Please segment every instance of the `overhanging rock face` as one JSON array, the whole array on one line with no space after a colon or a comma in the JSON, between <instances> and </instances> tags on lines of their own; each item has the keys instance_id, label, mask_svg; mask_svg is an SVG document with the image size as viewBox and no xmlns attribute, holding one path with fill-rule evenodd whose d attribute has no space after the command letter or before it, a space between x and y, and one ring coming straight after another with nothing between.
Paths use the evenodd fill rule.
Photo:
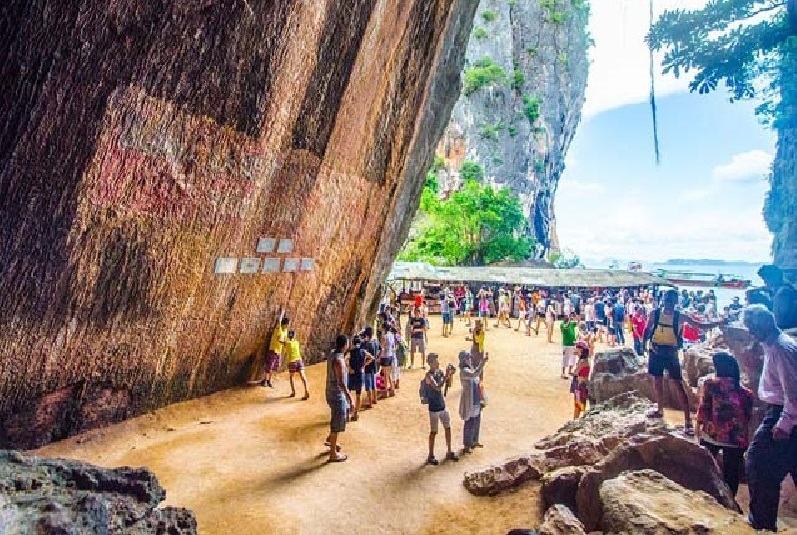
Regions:
<instances>
[{"instance_id":1,"label":"overhanging rock face","mask_svg":"<svg viewBox=\"0 0 797 535\"><path fill-rule=\"evenodd\" d=\"M459 74L476 4L466 0L280 0L269 2L230 0L95 2L47 2L43 0L11 0L4 4L0 38L0 369L0 445L30 447L170 403L227 387L250 378L268 332L283 311L290 316L308 357L315 361L337 331L352 328L378 296L378 287L406 235L434 149L459 93Z\"/></svg>"}]
</instances>

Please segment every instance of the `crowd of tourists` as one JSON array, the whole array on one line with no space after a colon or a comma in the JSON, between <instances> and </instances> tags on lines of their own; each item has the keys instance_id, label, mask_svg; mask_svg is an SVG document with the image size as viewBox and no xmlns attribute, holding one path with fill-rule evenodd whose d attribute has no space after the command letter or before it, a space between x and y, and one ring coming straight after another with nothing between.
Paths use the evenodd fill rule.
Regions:
<instances>
[{"instance_id":1,"label":"crowd of tourists","mask_svg":"<svg viewBox=\"0 0 797 535\"><path fill-rule=\"evenodd\" d=\"M632 345L636 355L647 357L648 372L654 383L656 407L647 415L658 419L664 416L664 375L673 381L683 407L685 435L693 436L721 462L723 477L735 496L744 469L750 490L750 523L755 529L776 530L780 484L787 474L797 475L797 342L780 329L787 320L782 311L793 310L782 304L780 314L772 312L772 296L750 292L743 306L737 297L719 313L713 292L667 290L657 295L647 289L594 292L549 292L523 289L442 288L437 304L441 313L443 337L452 336L456 317L466 324L470 351L460 351L457 364L441 365L439 354L427 351L429 340L428 301L421 291L415 294L402 330L401 307L386 303L376 322L350 337L340 334L326 360L325 398L330 408L329 462L346 461L338 439L349 422L357 422L362 411L371 409L400 390L402 371L419 365L425 372L419 386L420 402L426 405L430 429L426 464L439 465L434 444L442 424L446 447L445 460L460 460L452 445L452 424L445 397L457 375L461 385L458 413L463 423L462 454L483 446L479 440L482 413L487 404L483 373L489 357L485 349L486 331L501 326L539 336L541 323L548 341L553 342L554 326L558 320L562 346L561 378L570 380L575 419L583 415L589 400L588 381L597 342L613 347ZM717 351L712 356L715 373L701 381L696 426L692 423L688 396L682 374L679 352L687 344L702 341L716 326L729 321L742 321L753 338L763 346L765 354L757 398L766 405L766 416L749 441L755 395L742 384L739 363L729 351ZM266 376L261 384L273 387L273 374L286 359L292 398L296 396L295 377L299 378L304 388L303 400L310 398L301 351L288 318L283 318L271 336L266 363Z\"/></svg>"}]
</instances>

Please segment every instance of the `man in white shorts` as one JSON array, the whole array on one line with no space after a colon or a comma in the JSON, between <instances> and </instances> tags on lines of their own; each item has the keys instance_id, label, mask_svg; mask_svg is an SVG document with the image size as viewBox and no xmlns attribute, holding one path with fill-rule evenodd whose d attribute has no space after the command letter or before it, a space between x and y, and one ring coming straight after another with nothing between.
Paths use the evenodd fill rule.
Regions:
<instances>
[{"instance_id":1,"label":"man in white shorts","mask_svg":"<svg viewBox=\"0 0 797 535\"><path fill-rule=\"evenodd\" d=\"M562 361L562 378L567 379L571 374L576 363L575 348L577 333L577 321L574 313L571 312L570 316L563 320L560 326L562 337L563 352ZM566 367L568 370L567 374L565 373Z\"/></svg>"},{"instance_id":2,"label":"man in white shorts","mask_svg":"<svg viewBox=\"0 0 797 535\"><path fill-rule=\"evenodd\" d=\"M450 420L450 415L445 406L444 391L445 385L449 382L455 371L455 367L448 367L445 373L440 369L438 354L430 353L427 360L430 368L425 377L422 389L422 399L428 404L430 424L429 447L429 453L426 463L437 466L439 462L434 455L434 447L436 435L439 429L439 424L442 423L444 429L447 448L446 460L459 461L458 456L452 451Z\"/></svg>"}]
</instances>

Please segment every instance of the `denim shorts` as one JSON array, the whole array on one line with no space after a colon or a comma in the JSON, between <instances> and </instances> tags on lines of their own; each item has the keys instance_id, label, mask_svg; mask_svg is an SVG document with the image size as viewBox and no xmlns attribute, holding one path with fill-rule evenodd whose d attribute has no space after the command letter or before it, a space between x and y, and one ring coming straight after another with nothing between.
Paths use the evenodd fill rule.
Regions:
<instances>
[{"instance_id":1,"label":"denim shorts","mask_svg":"<svg viewBox=\"0 0 797 535\"><path fill-rule=\"evenodd\" d=\"M376 390L375 375L374 373L365 373L363 377L363 385L366 392L374 391Z\"/></svg>"},{"instance_id":2,"label":"denim shorts","mask_svg":"<svg viewBox=\"0 0 797 535\"><path fill-rule=\"evenodd\" d=\"M444 324L448 324L452 323L452 314L449 312L447 312L442 313L442 320Z\"/></svg>"},{"instance_id":3,"label":"denim shorts","mask_svg":"<svg viewBox=\"0 0 797 535\"><path fill-rule=\"evenodd\" d=\"M347 417L348 415L348 407L346 399L341 397L332 400L326 399L331 411L330 430L335 433L345 431Z\"/></svg>"}]
</instances>

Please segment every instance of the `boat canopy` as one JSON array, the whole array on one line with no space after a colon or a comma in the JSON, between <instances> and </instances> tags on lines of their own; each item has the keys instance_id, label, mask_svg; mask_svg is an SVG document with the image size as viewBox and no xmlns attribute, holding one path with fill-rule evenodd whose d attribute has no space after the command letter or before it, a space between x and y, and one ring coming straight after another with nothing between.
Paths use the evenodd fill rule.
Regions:
<instances>
[{"instance_id":1,"label":"boat canopy","mask_svg":"<svg viewBox=\"0 0 797 535\"><path fill-rule=\"evenodd\" d=\"M651 286L671 286L666 280L647 273L621 270L563 269L555 269L520 267L506 267L488 266L484 267L446 266L435 266L421 262L406 262L396 261L388 277L387 281L419 281L449 283L484 283L517 285L542 288L619 288Z\"/></svg>"}]
</instances>

